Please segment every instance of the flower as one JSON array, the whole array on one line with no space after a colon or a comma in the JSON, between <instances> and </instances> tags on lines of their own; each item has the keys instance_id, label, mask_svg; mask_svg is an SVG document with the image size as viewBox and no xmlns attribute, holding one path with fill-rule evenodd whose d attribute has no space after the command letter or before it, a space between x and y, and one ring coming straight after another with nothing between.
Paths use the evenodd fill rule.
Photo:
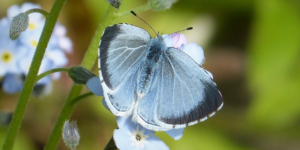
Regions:
<instances>
[{"instance_id":1,"label":"flower","mask_svg":"<svg viewBox=\"0 0 300 150\"><path fill-rule=\"evenodd\" d=\"M71 40L66 35L66 28L60 24L58 23L57 23L54 29L53 33L58 39L58 43L60 48L64 50L65 52L70 53L72 52L72 45L73 45Z\"/></svg>"},{"instance_id":2,"label":"flower","mask_svg":"<svg viewBox=\"0 0 300 150\"><path fill-rule=\"evenodd\" d=\"M7 33L7 36L1 35L0 38L0 76L3 76L7 74L8 73L19 73L20 71L18 67L17 61L25 55L28 51L28 50L26 47L18 45L18 44L10 39L8 35L8 32L6 32L6 28L10 26L9 25L6 21L2 19L0 22L0 29L1 29L5 30L1 32Z\"/></svg>"},{"instance_id":3,"label":"flower","mask_svg":"<svg viewBox=\"0 0 300 150\"><path fill-rule=\"evenodd\" d=\"M103 96L103 89L101 85L101 83L99 77L95 76L93 77L92 77L89 79L88 80L86 83L87 88L94 94L98 96Z\"/></svg>"},{"instance_id":4,"label":"flower","mask_svg":"<svg viewBox=\"0 0 300 150\"><path fill-rule=\"evenodd\" d=\"M38 13L33 13L28 15L29 19L29 25L27 29L21 33L19 37L15 41L9 40L9 35L10 23L14 16L25 12L30 9L35 8L40 8L40 6L35 4L29 3L25 3L21 6L13 5L7 10L8 17L4 18L0 20L0 77L3 77L3 88L5 92L9 93L13 93L21 90L25 79L28 72L39 40L42 32L45 21L44 16ZM70 39L66 35L66 28L58 23L57 24L47 46L46 51L39 70L39 74L52 69L62 67L67 65L68 61L65 52L72 53L72 43ZM49 92L52 86L51 81L59 78L61 73L55 73L45 77L38 81L34 88L33 94L41 95Z\"/></svg>"},{"instance_id":5,"label":"flower","mask_svg":"<svg viewBox=\"0 0 300 150\"><path fill-rule=\"evenodd\" d=\"M162 36L167 47L173 47L181 50L190 56L194 61L200 65L202 65L205 59L204 55L204 51L203 51L202 47L201 47L195 43L187 43L187 39L185 35L184 34L174 33L175 34L166 35L162 35Z\"/></svg>"},{"instance_id":6,"label":"flower","mask_svg":"<svg viewBox=\"0 0 300 150\"><path fill-rule=\"evenodd\" d=\"M154 131L149 130L144 128L140 125L136 123L132 122L132 118L130 117L127 118L123 117L117 117L117 121L119 128L114 130L114 134L113 137L117 147L121 150L167 150L169 149L167 145L157 137L154 135Z\"/></svg>"},{"instance_id":7,"label":"flower","mask_svg":"<svg viewBox=\"0 0 300 150\"><path fill-rule=\"evenodd\" d=\"M182 128L178 129L174 129L166 131L166 133L170 136L175 140L178 140L182 138L183 134L185 128Z\"/></svg>"},{"instance_id":8,"label":"flower","mask_svg":"<svg viewBox=\"0 0 300 150\"><path fill-rule=\"evenodd\" d=\"M4 91L9 94L13 94L13 93L21 91L21 89L22 89L25 77L25 75L17 74L8 74L4 77L3 81L3 85L2 83L3 89Z\"/></svg>"},{"instance_id":9,"label":"flower","mask_svg":"<svg viewBox=\"0 0 300 150\"><path fill-rule=\"evenodd\" d=\"M187 39L184 34L180 34L176 33L177 34L171 34L170 36L172 39L173 43L173 47L178 49L182 49L183 46L187 44Z\"/></svg>"}]
</instances>

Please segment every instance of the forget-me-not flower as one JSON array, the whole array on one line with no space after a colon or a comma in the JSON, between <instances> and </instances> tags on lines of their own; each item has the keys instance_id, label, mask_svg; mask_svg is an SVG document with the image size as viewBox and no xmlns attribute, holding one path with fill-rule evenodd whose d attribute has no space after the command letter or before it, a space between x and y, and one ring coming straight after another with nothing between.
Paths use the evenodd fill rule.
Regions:
<instances>
[{"instance_id":1,"label":"forget-me-not flower","mask_svg":"<svg viewBox=\"0 0 300 150\"><path fill-rule=\"evenodd\" d=\"M28 51L28 50L25 46L19 45L15 42L10 39L9 36L0 35L0 77L5 75L8 73L20 73L17 62L20 58L24 57L24 56ZM1 32L0 33L8 33L6 29L9 28L9 25L5 18L0 21L0 31L1 29L5 30Z\"/></svg>"},{"instance_id":2,"label":"forget-me-not flower","mask_svg":"<svg viewBox=\"0 0 300 150\"><path fill-rule=\"evenodd\" d=\"M115 129L113 137L117 147L121 150L167 150L169 149L167 145L156 136L154 135L154 131L144 128L140 125L136 123L132 122L132 118L130 117L127 118L123 117L117 117L117 121L119 129Z\"/></svg>"},{"instance_id":3,"label":"forget-me-not flower","mask_svg":"<svg viewBox=\"0 0 300 150\"><path fill-rule=\"evenodd\" d=\"M20 6L14 5L9 8L7 12L8 16L0 20L0 77L3 76L3 90L7 93L13 93L21 90L25 79L28 72L39 40L42 32L45 21L45 17L41 14L37 13L33 13L29 14L29 24L27 29L21 33L17 39L13 41L9 38L10 22L14 16L18 15L19 13L23 13L30 9L37 8L41 8L40 6L35 4L29 3L25 3ZM47 46L46 51L39 70L39 74L40 74L51 69L63 67L67 65L68 61L65 52L72 53L72 43L70 39L66 35L66 28L58 23L57 24ZM34 88L33 93L37 93L39 96L41 92L50 91L51 85L51 80L60 78L60 73L55 73L45 77L38 81Z\"/></svg>"},{"instance_id":4,"label":"forget-me-not flower","mask_svg":"<svg viewBox=\"0 0 300 150\"><path fill-rule=\"evenodd\" d=\"M204 51L203 51L202 47L201 47L195 43L188 43L187 40L186 36L183 34L177 33L173 33L175 34L167 35L163 35L164 40L168 48L169 47L173 47L181 50L187 54L196 62L200 65L202 65L205 59L204 55Z\"/></svg>"}]
</instances>

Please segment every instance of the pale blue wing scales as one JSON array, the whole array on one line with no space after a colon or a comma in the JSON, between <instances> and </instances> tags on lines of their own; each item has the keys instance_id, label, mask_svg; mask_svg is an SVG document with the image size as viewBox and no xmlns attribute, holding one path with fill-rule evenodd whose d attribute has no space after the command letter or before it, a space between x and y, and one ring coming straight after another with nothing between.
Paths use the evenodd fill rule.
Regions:
<instances>
[{"instance_id":1,"label":"pale blue wing scales","mask_svg":"<svg viewBox=\"0 0 300 150\"><path fill-rule=\"evenodd\" d=\"M144 30L138 27L126 24L117 24L106 28L100 42L99 51L100 59L99 64L103 77L104 81L109 88L112 89L116 88L129 74L134 73L129 71L131 69L135 69L139 66L142 59L146 54L146 53L149 48L149 43L151 39L150 35Z\"/></svg>"},{"instance_id":2,"label":"pale blue wing scales","mask_svg":"<svg viewBox=\"0 0 300 150\"><path fill-rule=\"evenodd\" d=\"M155 120L156 124L164 128L180 128L188 126L196 123L200 121L204 121L207 117L214 114L222 105L222 98L219 92L215 83L211 79L204 69L199 66L196 62L186 54L178 49L173 48L169 48L162 54L164 55L161 66L162 66L162 78L159 86L161 91L161 98L158 99Z\"/></svg>"},{"instance_id":3,"label":"pale blue wing scales","mask_svg":"<svg viewBox=\"0 0 300 150\"><path fill-rule=\"evenodd\" d=\"M180 128L188 126L204 120L209 116L213 115L215 111L219 109L222 105L222 98L215 84L204 70L186 54L178 49L170 48L165 52L162 60L161 61L151 84L151 90L143 98L138 101L136 113L138 122L147 128L158 131L163 131L175 128Z\"/></svg>"},{"instance_id":4,"label":"pale blue wing scales","mask_svg":"<svg viewBox=\"0 0 300 150\"><path fill-rule=\"evenodd\" d=\"M135 101L135 88L137 80L137 76L138 70L149 48L148 44L149 44L151 38L149 34L144 30L140 28L131 25L125 24L117 24L106 28L101 39L99 50L99 74L104 93L104 97L107 104L111 112L116 115L121 116L129 114Z\"/></svg>"},{"instance_id":5,"label":"pale blue wing scales","mask_svg":"<svg viewBox=\"0 0 300 150\"><path fill-rule=\"evenodd\" d=\"M162 90L161 92L161 88L159 85L160 81L161 83L162 74L161 67L160 67L155 76L153 76L150 82L151 85L149 90L142 98L138 100L134 110L133 113L134 119L143 126L148 129L150 129L156 131L163 131L170 130L167 128L163 128L156 124L155 120L156 120L155 116L156 116L155 112L156 112L158 101L160 97Z\"/></svg>"}]
</instances>

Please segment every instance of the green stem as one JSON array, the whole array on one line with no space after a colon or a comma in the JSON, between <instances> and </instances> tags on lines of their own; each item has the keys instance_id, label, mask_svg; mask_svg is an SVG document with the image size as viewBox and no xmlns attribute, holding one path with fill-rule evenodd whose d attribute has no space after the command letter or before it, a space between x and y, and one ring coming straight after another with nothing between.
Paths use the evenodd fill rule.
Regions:
<instances>
[{"instance_id":1,"label":"green stem","mask_svg":"<svg viewBox=\"0 0 300 150\"><path fill-rule=\"evenodd\" d=\"M148 10L151 8L150 3L148 3L146 4L141 6L133 9L131 10L134 11L136 13L137 13ZM116 16L121 17L126 17L124 16L132 15L130 11L128 10L129 11L124 11L116 14Z\"/></svg>"},{"instance_id":2,"label":"green stem","mask_svg":"<svg viewBox=\"0 0 300 150\"><path fill-rule=\"evenodd\" d=\"M65 102L56 122L49 139L48 140L45 146L44 150L55 150L60 140L62 132L61 128L62 128L64 121L70 117L75 105L72 105L72 100L77 97L78 97L80 93L83 86L81 85L73 84L73 86L70 92L66 101ZM81 66L85 67L86 69L91 70L94 64L97 57L98 48L101 36L103 32L106 27L112 24L112 19L113 21L115 17L114 14L117 9L116 9L111 6L109 6L109 7L106 11L102 19L102 21L99 25L96 32L83 59Z\"/></svg>"},{"instance_id":3,"label":"green stem","mask_svg":"<svg viewBox=\"0 0 300 150\"><path fill-rule=\"evenodd\" d=\"M89 96L94 95L92 92L88 92L88 93L83 94L79 96L72 100L71 105L73 105L77 103L78 101Z\"/></svg>"},{"instance_id":4,"label":"green stem","mask_svg":"<svg viewBox=\"0 0 300 150\"><path fill-rule=\"evenodd\" d=\"M54 68L56 69L52 69L45 72L41 74L36 77L36 82L43 78L44 77L50 74L57 72L63 72L61 71L68 72L69 70L69 68Z\"/></svg>"},{"instance_id":5,"label":"green stem","mask_svg":"<svg viewBox=\"0 0 300 150\"><path fill-rule=\"evenodd\" d=\"M41 36L34 55L31 65L22 90L11 122L3 145L2 150L12 150L14 142L20 128L24 114L26 108L35 83L38 72L48 43L60 12L66 1L67 0L56 0L48 16L47 17Z\"/></svg>"},{"instance_id":6,"label":"green stem","mask_svg":"<svg viewBox=\"0 0 300 150\"><path fill-rule=\"evenodd\" d=\"M34 13L38 13L42 14L46 19L49 13L46 11L42 9L38 8L33 8L35 9L30 9L25 12L28 16L29 14Z\"/></svg>"}]
</instances>

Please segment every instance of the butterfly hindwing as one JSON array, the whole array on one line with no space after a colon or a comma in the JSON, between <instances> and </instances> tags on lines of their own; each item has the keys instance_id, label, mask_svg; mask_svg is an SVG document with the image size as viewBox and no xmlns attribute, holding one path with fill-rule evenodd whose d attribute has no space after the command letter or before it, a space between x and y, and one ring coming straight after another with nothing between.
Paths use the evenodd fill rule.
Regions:
<instances>
[{"instance_id":1,"label":"butterfly hindwing","mask_svg":"<svg viewBox=\"0 0 300 150\"><path fill-rule=\"evenodd\" d=\"M162 130L185 127L206 119L208 116L213 114L222 104L222 98L215 84L203 68L202 68L184 52L174 48L169 48L163 52L163 56L155 75L153 78L157 81L151 85L155 95L138 101L136 114L140 119L139 123L146 124L145 126L154 130ZM152 119L158 127L150 126L142 121L150 120ZM150 109L149 106L152 106L153 115L144 115L144 113ZM148 102L148 105L143 104Z\"/></svg>"}]
</instances>

